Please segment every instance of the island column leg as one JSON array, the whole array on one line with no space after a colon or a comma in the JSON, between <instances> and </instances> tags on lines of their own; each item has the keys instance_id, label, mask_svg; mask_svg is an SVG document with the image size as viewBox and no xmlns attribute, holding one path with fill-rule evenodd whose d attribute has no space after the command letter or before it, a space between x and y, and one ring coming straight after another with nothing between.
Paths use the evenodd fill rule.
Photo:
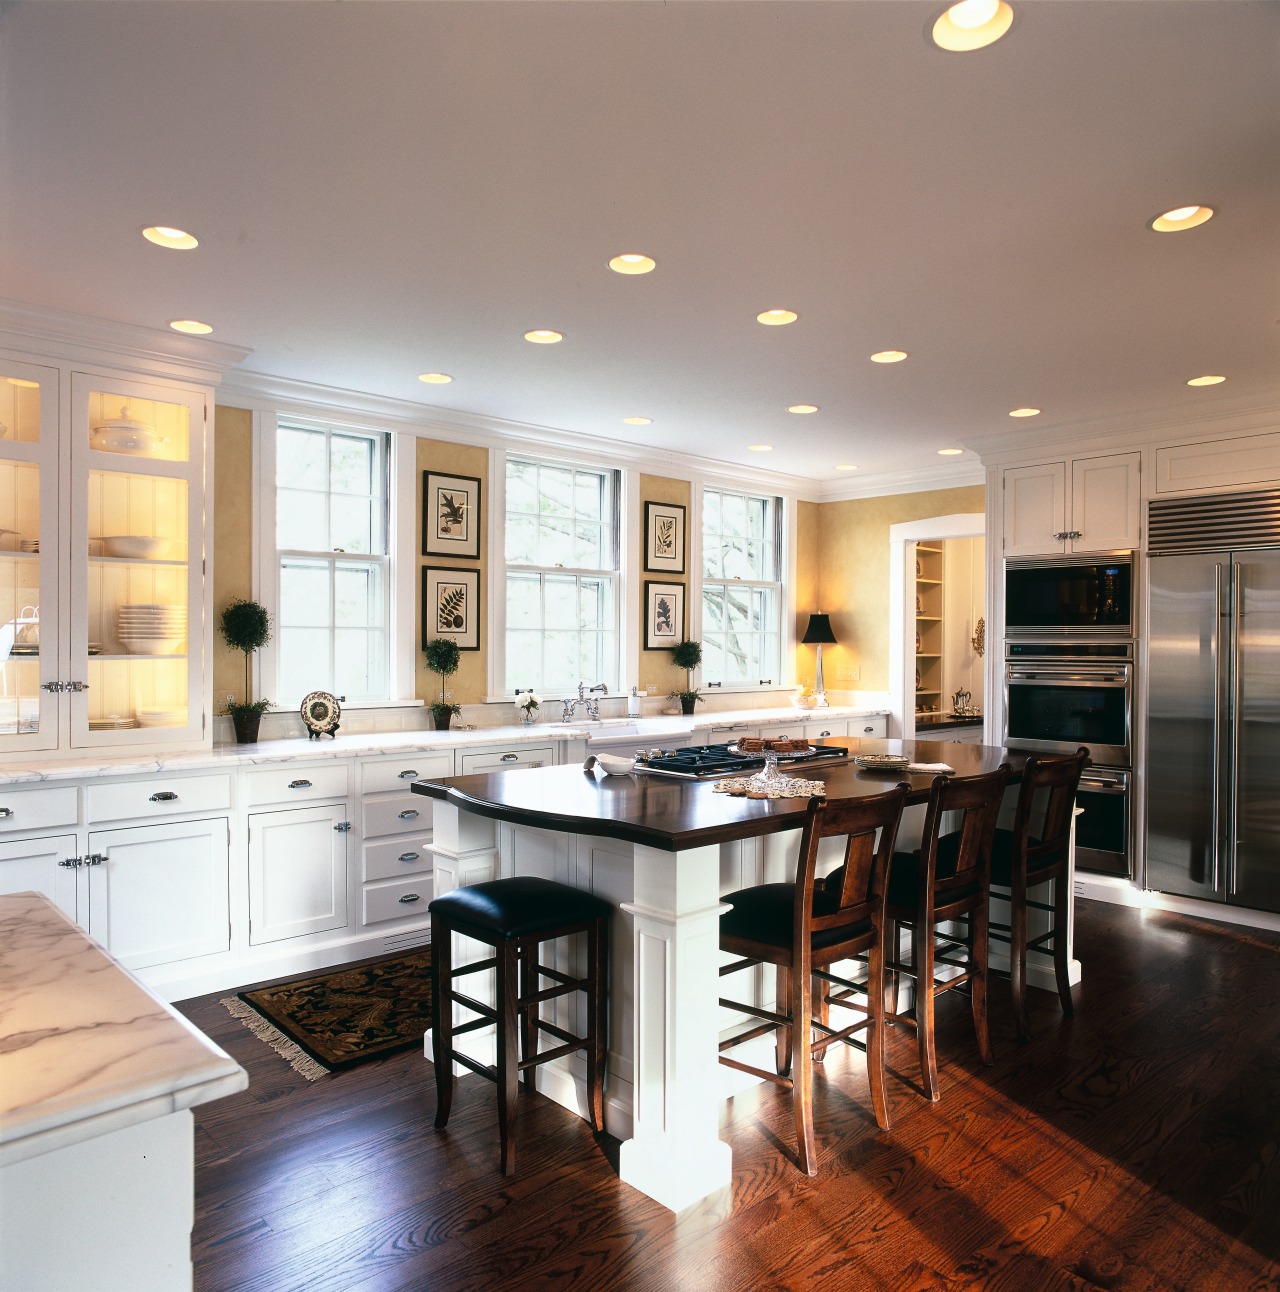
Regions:
<instances>
[{"instance_id":1,"label":"island column leg","mask_svg":"<svg viewBox=\"0 0 1280 1292\"><path fill-rule=\"evenodd\" d=\"M634 851L634 901L622 905L634 918L633 1137L621 1144L620 1178L677 1212L731 1183L732 1150L717 1137L722 1094L718 1060L719 920L723 907L719 900L719 846L712 845L671 853L636 844Z\"/></svg>"}]
</instances>

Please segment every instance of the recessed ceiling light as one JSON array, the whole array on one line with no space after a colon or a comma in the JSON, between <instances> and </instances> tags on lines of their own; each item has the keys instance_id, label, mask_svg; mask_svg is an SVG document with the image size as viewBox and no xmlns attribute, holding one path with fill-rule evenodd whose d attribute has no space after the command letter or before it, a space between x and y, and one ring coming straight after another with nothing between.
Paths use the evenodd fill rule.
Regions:
<instances>
[{"instance_id":1,"label":"recessed ceiling light","mask_svg":"<svg viewBox=\"0 0 1280 1292\"><path fill-rule=\"evenodd\" d=\"M648 425L652 423L652 418L641 416L627 417L623 419L624 424L639 426Z\"/></svg>"},{"instance_id":2,"label":"recessed ceiling light","mask_svg":"<svg viewBox=\"0 0 1280 1292\"><path fill-rule=\"evenodd\" d=\"M1018 418L1029 417L1039 415L1042 410L1032 407L1022 407L1010 411L1008 416Z\"/></svg>"},{"instance_id":3,"label":"recessed ceiling light","mask_svg":"<svg viewBox=\"0 0 1280 1292\"><path fill-rule=\"evenodd\" d=\"M885 364L901 362L909 357L908 352L897 350L884 350L873 354L869 356L871 361L878 363Z\"/></svg>"},{"instance_id":4,"label":"recessed ceiling light","mask_svg":"<svg viewBox=\"0 0 1280 1292\"><path fill-rule=\"evenodd\" d=\"M154 244L169 249L195 249L199 244L197 238L184 230L167 226L149 226L141 230L143 236Z\"/></svg>"},{"instance_id":5,"label":"recessed ceiling light","mask_svg":"<svg viewBox=\"0 0 1280 1292\"><path fill-rule=\"evenodd\" d=\"M1212 207L1193 204L1164 212L1153 219L1148 226L1153 230L1164 232L1186 230L1207 222L1215 213Z\"/></svg>"},{"instance_id":6,"label":"recessed ceiling light","mask_svg":"<svg viewBox=\"0 0 1280 1292\"><path fill-rule=\"evenodd\" d=\"M964 449L953 447L948 448L944 448L937 451L939 455L948 456L958 455L962 453Z\"/></svg>"},{"instance_id":7,"label":"recessed ceiling light","mask_svg":"<svg viewBox=\"0 0 1280 1292\"><path fill-rule=\"evenodd\" d=\"M856 464L836 464L835 470L840 471L853 471L859 468L857 468Z\"/></svg>"},{"instance_id":8,"label":"recessed ceiling light","mask_svg":"<svg viewBox=\"0 0 1280 1292\"><path fill-rule=\"evenodd\" d=\"M39 388L40 382L12 377L7 379L9 384L16 387L27 388Z\"/></svg>"},{"instance_id":9,"label":"recessed ceiling light","mask_svg":"<svg viewBox=\"0 0 1280 1292\"><path fill-rule=\"evenodd\" d=\"M757 321L762 324L772 326L779 326L792 323L797 320L798 314L793 311L779 308L767 310L757 315Z\"/></svg>"},{"instance_id":10,"label":"recessed ceiling light","mask_svg":"<svg viewBox=\"0 0 1280 1292\"><path fill-rule=\"evenodd\" d=\"M620 274L637 275L647 274L656 268L656 262L653 258L637 253L626 253L614 257L608 262L611 269Z\"/></svg>"},{"instance_id":11,"label":"recessed ceiling light","mask_svg":"<svg viewBox=\"0 0 1280 1292\"><path fill-rule=\"evenodd\" d=\"M750 451L760 453L769 452L773 450L773 446L766 444L753 444L747 446Z\"/></svg>"},{"instance_id":12,"label":"recessed ceiling light","mask_svg":"<svg viewBox=\"0 0 1280 1292\"><path fill-rule=\"evenodd\" d=\"M793 414L811 414L819 411L819 406L808 404L798 404L788 407L787 411Z\"/></svg>"},{"instance_id":13,"label":"recessed ceiling light","mask_svg":"<svg viewBox=\"0 0 1280 1292\"><path fill-rule=\"evenodd\" d=\"M1202 387L1216 385L1225 382L1226 377L1221 375L1206 375L1187 380L1186 385L1194 387Z\"/></svg>"},{"instance_id":14,"label":"recessed ceiling light","mask_svg":"<svg viewBox=\"0 0 1280 1292\"><path fill-rule=\"evenodd\" d=\"M168 326L175 331L195 335L206 335L211 333L215 330L211 325L196 320L186 319L169 320Z\"/></svg>"},{"instance_id":15,"label":"recessed ceiling light","mask_svg":"<svg viewBox=\"0 0 1280 1292\"><path fill-rule=\"evenodd\" d=\"M454 379L451 375L437 372L420 373L417 380L430 384L450 384Z\"/></svg>"},{"instance_id":16,"label":"recessed ceiling light","mask_svg":"<svg viewBox=\"0 0 1280 1292\"><path fill-rule=\"evenodd\" d=\"M538 344L554 344L560 342L563 338L563 334L549 329L536 329L525 333L524 337L527 341Z\"/></svg>"},{"instance_id":17,"label":"recessed ceiling light","mask_svg":"<svg viewBox=\"0 0 1280 1292\"><path fill-rule=\"evenodd\" d=\"M948 8L935 22L932 29L932 39L939 48L952 52L969 52L992 44L1008 32L1013 20L1013 10L1004 0L962 0Z\"/></svg>"}]
</instances>

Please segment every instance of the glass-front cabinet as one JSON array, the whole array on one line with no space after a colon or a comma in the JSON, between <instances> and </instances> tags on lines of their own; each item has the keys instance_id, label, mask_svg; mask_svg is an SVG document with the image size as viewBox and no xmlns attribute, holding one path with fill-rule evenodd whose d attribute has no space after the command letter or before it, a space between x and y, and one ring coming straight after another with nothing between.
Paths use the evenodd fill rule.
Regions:
<instances>
[{"instance_id":1,"label":"glass-front cabinet","mask_svg":"<svg viewBox=\"0 0 1280 1292\"><path fill-rule=\"evenodd\" d=\"M204 589L205 391L102 375L36 369L0 360L0 588L0 751L37 751L202 742L205 735L206 612Z\"/></svg>"}]
</instances>

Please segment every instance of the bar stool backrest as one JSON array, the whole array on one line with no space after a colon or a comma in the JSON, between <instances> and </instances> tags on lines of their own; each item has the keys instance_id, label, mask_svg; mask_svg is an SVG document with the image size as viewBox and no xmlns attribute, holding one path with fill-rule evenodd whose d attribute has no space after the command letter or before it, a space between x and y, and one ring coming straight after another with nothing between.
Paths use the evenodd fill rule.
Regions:
<instances>
[{"instance_id":1,"label":"bar stool backrest","mask_svg":"<svg viewBox=\"0 0 1280 1292\"><path fill-rule=\"evenodd\" d=\"M1067 861L1075 801L1081 776L1089 758L1089 751L1082 746L1074 755L1048 756L1031 755L1026 761L1012 830L1014 866L1024 864L1029 873ZM1034 837L1031 833L1033 824L1038 832Z\"/></svg>"},{"instance_id":2,"label":"bar stool backrest","mask_svg":"<svg viewBox=\"0 0 1280 1292\"><path fill-rule=\"evenodd\" d=\"M938 775L933 782L927 807L921 847L922 878L939 896L989 885L991 848L1001 801L1010 773L1009 765L1002 764L995 771L972 776ZM938 857L941 828L946 813L962 813L959 830L947 832L946 875L939 875Z\"/></svg>"}]
</instances>

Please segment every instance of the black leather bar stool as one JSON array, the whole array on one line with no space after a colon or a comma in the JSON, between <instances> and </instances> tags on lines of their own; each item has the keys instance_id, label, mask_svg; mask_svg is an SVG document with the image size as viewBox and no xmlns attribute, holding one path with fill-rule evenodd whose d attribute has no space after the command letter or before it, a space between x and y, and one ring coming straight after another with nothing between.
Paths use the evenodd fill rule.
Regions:
<instances>
[{"instance_id":1,"label":"black leather bar stool","mask_svg":"<svg viewBox=\"0 0 1280 1292\"><path fill-rule=\"evenodd\" d=\"M606 1023L609 903L583 890L535 877L511 877L456 889L430 902L433 961L433 1056L437 1089L436 1128L444 1128L450 1115L455 1061L497 1084L502 1171L505 1176L514 1173L516 1105L520 1073L527 1091L533 1092L535 1067L578 1050L586 1051L589 1118L594 1131L604 1130L603 1090L607 1036ZM540 944L582 932L587 934L587 972L578 979L540 963ZM587 993L587 1035L577 1036L539 1017L543 1002L577 991ZM454 1048L454 1037L491 1024L497 1024L496 1066L483 1065ZM454 982L463 976L496 968L496 1009L455 989ZM453 968L451 935L455 932L495 948L494 957ZM479 1016L455 1028L452 1021L454 1002ZM539 1053L539 1035L544 1032L562 1043ZM540 989L543 977L556 985Z\"/></svg>"},{"instance_id":2,"label":"black leather bar stool","mask_svg":"<svg viewBox=\"0 0 1280 1292\"><path fill-rule=\"evenodd\" d=\"M1010 908L1010 923L991 921L990 937L1010 944L1010 975L1014 1013L1019 1040L1031 1039L1026 1004L1026 961L1028 951L1052 957L1056 984L1064 1016L1071 1019L1074 1013L1070 987L1067 941L1071 828L1079 783L1090 753L1082 746L1075 754L1054 757L1033 755L1025 763L1012 831L997 829L993 841L991 882L994 896L1007 897ZM1028 940L1028 909L1052 913L1052 924L1046 932ZM1028 890L1056 880L1052 904L1029 899Z\"/></svg>"}]
</instances>

